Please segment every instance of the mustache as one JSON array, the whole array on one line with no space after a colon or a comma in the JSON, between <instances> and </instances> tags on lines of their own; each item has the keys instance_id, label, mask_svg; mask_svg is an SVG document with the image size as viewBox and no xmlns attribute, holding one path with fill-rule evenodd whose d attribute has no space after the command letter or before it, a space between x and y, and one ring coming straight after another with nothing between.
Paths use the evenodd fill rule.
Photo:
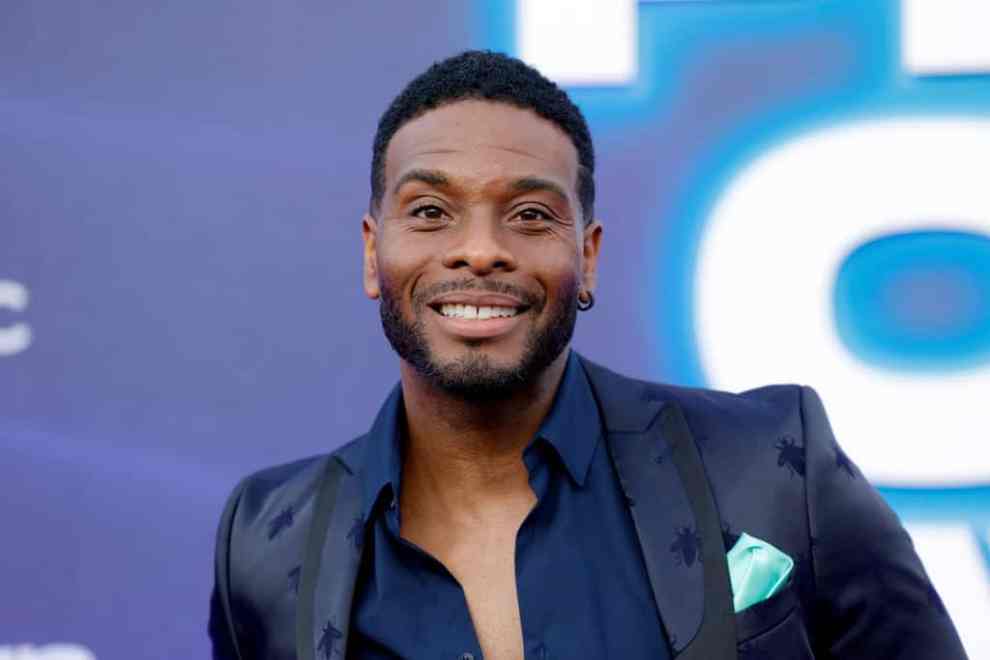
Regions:
<instances>
[{"instance_id":1,"label":"mustache","mask_svg":"<svg viewBox=\"0 0 990 660\"><path fill-rule=\"evenodd\" d=\"M526 306L538 308L542 306L543 298L521 287L503 281L471 278L458 279L434 283L416 292L413 297L413 302L417 305L424 305L430 300L438 296L455 292L472 291L481 291L512 296L523 302Z\"/></svg>"}]
</instances>

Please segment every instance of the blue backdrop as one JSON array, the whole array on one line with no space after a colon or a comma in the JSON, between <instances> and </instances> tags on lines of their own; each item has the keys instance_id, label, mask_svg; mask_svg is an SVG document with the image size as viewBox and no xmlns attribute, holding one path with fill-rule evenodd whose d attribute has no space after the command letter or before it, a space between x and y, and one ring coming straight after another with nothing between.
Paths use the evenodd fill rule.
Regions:
<instances>
[{"instance_id":1,"label":"blue backdrop","mask_svg":"<svg viewBox=\"0 0 990 660\"><path fill-rule=\"evenodd\" d=\"M40 659L204 657L214 529L224 497L240 476L263 466L335 448L366 428L398 372L360 281L360 218L367 201L371 137L379 114L401 86L433 61L469 47L487 47L527 56L518 36L530 19L527 0L383 2L175 3L156 6L113 0L92 5L7 0L0 12L0 655L18 648ZM928 74L905 63L904 8L896 1L617 2L632 7L635 71L624 80L579 81L568 87L589 118L599 154L599 213L606 226L596 310L581 317L575 345L587 355L631 376L738 390L772 380L799 380L820 388L842 442L905 519L973 657L990 654L990 455L986 398L990 391L990 195L977 182L990 150L990 67ZM754 311L782 296L812 302L767 317ZM565 46L582 37L563 17L545 36ZM856 403L889 401L887 419L861 419ZM876 432L896 417L898 433Z\"/></svg>"}]
</instances>

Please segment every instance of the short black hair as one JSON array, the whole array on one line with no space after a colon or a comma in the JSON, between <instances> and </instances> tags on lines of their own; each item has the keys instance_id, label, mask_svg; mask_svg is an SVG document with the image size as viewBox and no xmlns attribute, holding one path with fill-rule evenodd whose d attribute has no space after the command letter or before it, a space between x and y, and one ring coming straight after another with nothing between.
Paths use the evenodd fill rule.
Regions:
<instances>
[{"instance_id":1,"label":"short black hair","mask_svg":"<svg viewBox=\"0 0 990 660\"><path fill-rule=\"evenodd\" d=\"M437 62L409 83L391 103L379 120L373 144L371 171L371 209L376 210L384 194L384 168L385 152L392 137L406 123L433 109L461 100L474 99L495 101L530 110L556 125L568 135L576 149L578 157L578 172L577 191L585 221L590 222L593 216L595 194L594 175L594 151L589 129L582 113L565 92L535 69L515 58L497 52L470 50Z\"/></svg>"}]
</instances>

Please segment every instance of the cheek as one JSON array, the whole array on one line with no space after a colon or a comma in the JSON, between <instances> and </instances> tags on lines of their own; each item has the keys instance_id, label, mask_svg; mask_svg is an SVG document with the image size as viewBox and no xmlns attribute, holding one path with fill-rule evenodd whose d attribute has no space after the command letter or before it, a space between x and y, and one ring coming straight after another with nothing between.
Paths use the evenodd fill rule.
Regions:
<instances>
[{"instance_id":1,"label":"cheek","mask_svg":"<svg viewBox=\"0 0 990 660\"><path fill-rule=\"evenodd\" d=\"M539 309L540 316L548 315L556 316L562 308L566 308L576 303L577 296L581 286L581 280L577 271L572 267L554 271L546 271L535 275L543 291L543 302Z\"/></svg>"},{"instance_id":2,"label":"cheek","mask_svg":"<svg viewBox=\"0 0 990 660\"><path fill-rule=\"evenodd\" d=\"M385 240L380 243L377 256L377 263L381 284L395 297L406 297L402 294L408 293L430 260L430 255L427 251L421 250L410 244L402 245L400 240Z\"/></svg>"},{"instance_id":3,"label":"cheek","mask_svg":"<svg viewBox=\"0 0 990 660\"><path fill-rule=\"evenodd\" d=\"M528 246L524 253L520 255L519 266L525 270L528 263L533 266L530 270L535 278L549 291L569 288L581 280L581 255L574 249L552 249L545 246Z\"/></svg>"}]
</instances>

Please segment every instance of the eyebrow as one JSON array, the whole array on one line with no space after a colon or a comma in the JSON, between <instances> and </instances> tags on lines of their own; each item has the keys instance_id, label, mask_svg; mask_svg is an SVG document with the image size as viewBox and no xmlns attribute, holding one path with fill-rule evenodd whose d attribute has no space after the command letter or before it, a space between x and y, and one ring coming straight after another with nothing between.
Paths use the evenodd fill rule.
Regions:
<instances>
[{"instance_id":1,"label":"eyebrow","mask_svg":"<svg viewBox=\"0 0 990 660\"><path fill-rule=\"evenodd\" d=\"M528 176L517 179L511 183L510 188L517 193L536 192L543 191L551 193L566 202L570 201L566 191L561 186L554 182L540 177ZM450 180L443 171L424 169L413 169L403 174L394 185L392 195L396 194L405 184L412 182L419 182L438 187L450 186Z\"/></svg>"},{"instance_id":2,"label":"eyebrow","mask_svg":"<svg viewBox=\"0 0 990 660\"><path fill-rule=\"evenodd\" d=\"M393 188L392 194L395 194L407 183L415 181L434 186L444 186L449 185L449 180L446 175L439 171L423 169L414 169L407 172L400 177Z\"/></svg>"},{"instance_id":3,"label":"eyebrow","mask_svg":"<svg viewBox=\"0 0 990 660\"><path fill-rule=\"evenodd\" d=\"M511 186L514 191L519 192L531 192L544 191L549 192L559 197L565 202L569 202L569 198L565 190L557 184L551 181L537 177L524 177L513 182Z\"/></svg>"}]
</instances>

